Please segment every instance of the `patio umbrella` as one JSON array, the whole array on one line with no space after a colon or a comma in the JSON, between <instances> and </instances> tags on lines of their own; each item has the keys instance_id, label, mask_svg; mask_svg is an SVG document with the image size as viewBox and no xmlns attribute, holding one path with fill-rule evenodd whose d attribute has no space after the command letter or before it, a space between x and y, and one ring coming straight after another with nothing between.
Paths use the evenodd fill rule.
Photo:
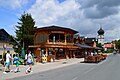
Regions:
<instances>
[{"instance_id":1,"label":"patio umbrella","mask_svg":"<svg viewBox=\"0 0 120 80\"><path fill-rule=\"evenodd\" d=\"M25 57L25 52L23 47L22 49L22 53L21 51L22 56L21 54L22 59L26 58Z\"/></svg>"}]
</instances>

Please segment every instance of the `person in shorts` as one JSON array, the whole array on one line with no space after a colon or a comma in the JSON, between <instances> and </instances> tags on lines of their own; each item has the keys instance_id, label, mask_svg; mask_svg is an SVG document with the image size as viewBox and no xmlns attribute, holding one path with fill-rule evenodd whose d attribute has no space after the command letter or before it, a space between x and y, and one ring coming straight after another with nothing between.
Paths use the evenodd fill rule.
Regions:
<instances>
[{"instance_id":1,"label":"person in shorts","mask_svg":"<svg viewBox=\"0 0 120 80\"><path fill-rule=\"evenodd\" d=\"M32 72L32 62L33 64L31 52L32 51L28 51L27 57L25 57L27 61L27 63L29 66L26 70L26 74Z\"/></svg>"},{"instance_id":2,"label":"person in shorts","mask_svg":"<svg viewBox=\"0 0 120 80\"><path fill-rule=\"evenodd\" d=\"M6 73L7 68L10 72L10 60L14 60L13 59L10 55L10 51L8 50L5 56L6 57L5 66L3 72L5 75Z\"/></svg>"}]
</instances>

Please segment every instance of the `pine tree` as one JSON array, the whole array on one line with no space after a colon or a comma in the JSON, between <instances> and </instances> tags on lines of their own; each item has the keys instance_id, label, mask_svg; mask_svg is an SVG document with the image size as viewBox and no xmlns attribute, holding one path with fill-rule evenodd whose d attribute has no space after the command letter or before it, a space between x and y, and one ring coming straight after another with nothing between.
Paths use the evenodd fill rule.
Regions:
<instances>
[{"instance_id":1,"label":"pine tree","mask_svg":"<svg viewBox=\"0 0 120 80\"><path fill-rule=\"evenodd\" d=\"M18 25L16 25L16 29L15 34L16 32L16 39L15 37L16 43L14 43L14 47L15 51L21 53L21 48L25 48L23 49L27 50L29 45L33 45L34 40L33 39L33 35L34 35L33 31L36 27L35 26L35 22L31 15L32 14L25 13L22 15L21 16L19 20L20 21L16 23L18 23Z\"/></svg>"}]
</instances>

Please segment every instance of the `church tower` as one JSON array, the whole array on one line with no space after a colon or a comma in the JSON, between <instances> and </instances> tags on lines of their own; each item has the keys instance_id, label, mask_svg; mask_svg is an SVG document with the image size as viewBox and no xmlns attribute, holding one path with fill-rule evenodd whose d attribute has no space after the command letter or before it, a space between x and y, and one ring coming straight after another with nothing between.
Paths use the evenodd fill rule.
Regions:
<instances>
[{"instance_id":1,"label":"church tower","mask_svg":"<svg viewBox=\"0 0 120 80\"><path fill-rule=\"evenodd\" d=\"M98 31L98 45L100 42L103 46L104 42L104 29L103 31L102 26Z\"/></svg>"}]
</instances>

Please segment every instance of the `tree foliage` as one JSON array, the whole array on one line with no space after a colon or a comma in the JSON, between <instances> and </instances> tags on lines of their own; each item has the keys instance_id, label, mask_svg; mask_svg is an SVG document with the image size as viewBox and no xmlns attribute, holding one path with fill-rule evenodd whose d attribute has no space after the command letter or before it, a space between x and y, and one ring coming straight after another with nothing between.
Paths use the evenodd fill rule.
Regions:
<instances>
[{"instance_id":1,"label":"tree foliage","mask_svg":"<svg viewBox=\"0 0 120 80\"><path fill-rule=\"evenodd\" d=\"M18 24L14 27L16 27L16 32L15 30L16 36L15 41L17 41L13 43L14 47L13 47L15 51L20 53L22 48L22 47L26 50L27 50L29 45L33 45L33 41L34 43L33 39L33 35L34 35L33 31L36 27L35 26L35 22L31 15L32 14L25 13L23 14L22 14L19 20L20 21L16 23Z\"/></svg>"},{"instance_id":2,"label":"tree foliage","mask_svg":"<svg viewBox=\"0 0 120 80\"><path fill-rule=\"evenodd\" d=\"M96 45L98 46L96 47L98 47L102 48L102 44L100 43Z\"/></svg>"},{"instance_id":3,"label":"tree foliage","mask_svg":"<svg viewBox=\"0 0 120 80\"><path fill-rule=\"evenodd\" d=\"M119 40L115 40L111 42L114 43L116 47L116 49L119 49L120 51L120 38Z\"/></svg>"},{"instance_id":4,"label":"tree foliage","mask_svg":"<svg viewBox=\"0 0 120 80\"><path fill-rule=\"evenodd\" d=\"M100 43L96 45L98 47L102 49L101 51L103 52L104 50L103 45Z\"/></svg>"}]
</instances>

